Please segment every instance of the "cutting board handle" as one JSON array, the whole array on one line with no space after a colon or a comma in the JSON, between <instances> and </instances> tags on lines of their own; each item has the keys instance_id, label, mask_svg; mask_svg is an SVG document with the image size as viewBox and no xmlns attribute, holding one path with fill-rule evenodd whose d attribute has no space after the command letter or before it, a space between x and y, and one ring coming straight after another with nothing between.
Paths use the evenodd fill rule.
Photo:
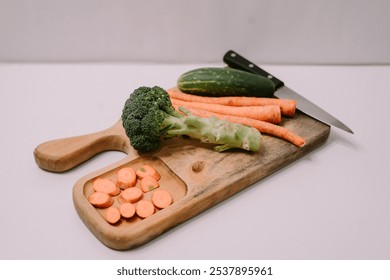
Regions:
<instances>
[{"instance_id":1,"label":"cutting board handle","mask_svg":"<svg viewBox=\"0 0 390 280\"><path fill-rule=\"evenodd\" d=\"M115 125L105 130L79 136L58 139L45 142L37 146L34 151L34 157L36 162L39 167L47 171L60 172L66 171L76 166L103 151L114 150L122 151L128 153L130 145L129 141L125 134L121 121L119 120Z\"/></svg>"}]
</instances>

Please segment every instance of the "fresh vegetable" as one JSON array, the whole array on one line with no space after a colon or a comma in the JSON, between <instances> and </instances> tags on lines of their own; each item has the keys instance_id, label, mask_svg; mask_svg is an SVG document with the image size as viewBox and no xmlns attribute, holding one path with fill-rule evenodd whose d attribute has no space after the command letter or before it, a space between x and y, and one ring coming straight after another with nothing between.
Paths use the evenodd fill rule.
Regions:
<instances>
[{"instance_id":1,"label":"fresh vegetable","mask_svg":"<svg viewBox=\"0 0 390 280\"><path fill-rule=\"evenodd\" d=\"M105 208L110 207L113 203L114 202L111 196L106 193L102 192L95 192L91 194L88 199L90 203L94 206L98 208Z\"/></svg>"},{"instance_id":2,"label":"fresh vegetable","mask_svg":"<svg viewBox=\"0 0 390 280\"><path fill-rule=\"evenodd\" d=\"M96 178L93 182L93 187L96 192L101 192L106 193L111 196L115 196L119 194L120 192L120 188L112 181L108 179L104 178Z\"/></svg>"},{"instance_id":3,"label":"fresh vegetable","mask_svg":"<svg viewBox=\"0 0 390 280\"><path fill-rule=\"evenodd\" d=\"M103 214L104 219L109 223L113 225L117 224L121 218L128 219L136 215L143 219L150 216L160 210L167 207L173 203L173 198L167 190L159 188L161 184L157 181L161 179L160 174L152 165L145 164L136 169L129 167L121 167L116 173L116 178L107 178L103 176L95 179L92 184L94 192L88 197L88 201L96 208L105 208ZM130 177L132 182L134 175L135 181L134 186L126 187ZM113 186L119 191L112 196L109 193L113 194ZM144 192L152 193L143 198ZM123 185L125 182L125 188L118 187Z\"/></svg>"},{"instance_id":4,"label":"fresh vegetable","mask_svg":"<svg viewBox=\"0 0 390 280\"><path fill-rule=\"evenodd\" d=\"M295 134L284 127L267 122L257 120L253 119L234 116L228 115L216 114L216 113L198 109L189 109L191 112L193 114L200 117L208 117L215 116L221 119L224 119L234 123L238 123L246 125L253 127L257 129L262 133L263 133L275 136L290 142L296 146L301 147L305 145L305 139Z\"/></svg>"},{"instance_id":5,"label":"fresh vegetable","mask_svg":"<svg viewBox=\"0 0 390 280\"><path fill-rule=\"evenodd\" d=\"M159 187L159 185L158 181L154 178L150 176L144 176L140 181L141 188L144 193L145 191L145 193L153 190Z\"/></svg>"},{"instance_id":6,"label":"fresh vegetable","mask_svg":"<svg viewBox=\"0 0 390 280\"><path fill-rule=\"evenodd\" d=\"M158 148L160 144L161 137L172 137L184 135L209 143L216 144L214 149L219 152L234 148L239 148L251 151L259 151L260 145L261 135L259 131L251 127L243 125L231 123L225 120L217 119L216 117L202 118L195 116L184 108L180 109L183 115L175 111L173 107L168 93L160 87L141 87L135 90L126 101L122 113L122 120L123 126L133 148L142 152L152 151Z\"/></svg>"},{"instance_id":7,"label":"fresh vegetable","mask_svg":"<svg viewBox=\"0 0 390 280\"><path fill-rule=\"evenodd\" d=\"M207 68L200 68L189 71L183 74L178 78L177 87L182 91L188 93L200 95L223 96L247 96L268 97L272 97L275 91L275 88L273 82L262 76L235 69L229 68L205 67Z\"/></svg>"},{"instance_id":8,"label":"fresh vegetable","mask_svg":"<svg viewBox=\"0 0 390 280\"><path fill-rule=\"evenodd\" d=\"M172 104L179 107L181 106L189 109L193 108L212 112L225 115L229 115L250 118L269 122L279 124L282 119L280 107L278 105L256 106L243 106L239 107L216 104L210 104L198 102L190 102L174 99L171 98Z\"/></svg>"},{"instance_id":9,"label":"fresh vegetable","mask_svg":"<svg viewBox=\"0 0 390 280\"><path fill-rule=\"evenodd\" d=\"M141 189L137 187L131 187L122 191L120 197L122 200L123 201L133 203L137 201L142 197L143 193Z\"/></svg>"},{"instance_id":10,"label":"fresh vegetable","mask_svg":"<svg viewBox=\"0 0 390 280\"><path fill-rule=\"evenodd\" d=\"M120 211L121 216L125 218L129 218L133 217L136 211L136 210L135 206L131 203L127 202L121 204L119 209Z\"/></svg>"},{"instance_id":11,"label":"fresh vegetable","mask_svg":"<svg viewBox=\"0 0 390 280\"><path fill-rule=\"evenodd\" d=\"M142 166L136 170L136 175L141 179L147 176L151 176L157 180L157 181L160 180L161 176L152 166L148 165L144 165Z\"/></svg>"},{"instance_id":12,"label":"fresh vegetable","mask_svg":"<svg viewBox=\"0 0 390 280\"><path fill-rule=\"evenodd\" d=\"M108 223L109 222L110 224L114 224L116 223L120 220L121 216L120 210L116 207L112 206L108 208L107 208L105 213L105 217Z\"/></svg>"},{"instance_id":13,"label":"fresh vegetable","mask_svg":"<svg viewBox=\"0 0 390 280\"><path fill-rule=\"evenodd\" d=\"M257 106L276 105L280 106L281 114L287 117L292 117L295 115L296 107L296 100L288 99L269 98L255 97L236 96L216 97L199 96L182 92L177 88L171 88L167 90L167 91L171 98L174 99L191 102L197 102L209 104L218 104L230 106Z\"/></svg>"},{"instance_id":14,"label":"fresh vegetable","mask_svg":"<svg viewBox=\"0 0 390 280\"><path fill-rule=\"evenodd\" d=\"M116 184L122 189L133 187L136 185L136 181L137 179L136 174L133 168L129 167L125 167L118 170L117 175Z\"/></svg>"},{"instance_id":15,"label":"fresh vegetable","mask_svg":"<svg viewBox=\"0 0 390 280\"><path fill-rule=\"evenodd\" d=\"M151 201L143 199L143 200L138 201L138 202L136 205L136 211L137 215L141 218L146 218L154 214L155 210L154 204Z\"/></svg>"},{"instance_id":16,"label":"fresh vegetable","mask_svg":"<svg viewBox=\"0 0 390 280\"><path fill-rule=\"evenodd\" d=\"M166 208L168 206L172 203L172 197L169 192L163 189L159 189L152 193L152 201L155 206L160 209Z\"/></svg>"}]
</instances>

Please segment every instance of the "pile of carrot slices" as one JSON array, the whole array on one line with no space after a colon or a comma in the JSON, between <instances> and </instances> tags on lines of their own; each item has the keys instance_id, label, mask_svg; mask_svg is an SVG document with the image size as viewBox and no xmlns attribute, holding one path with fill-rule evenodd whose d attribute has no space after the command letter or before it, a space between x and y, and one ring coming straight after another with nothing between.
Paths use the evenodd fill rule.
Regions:
<instances>
[{"instance_id":1,"label":"pile of carrot slices","mask_svg":"<svg viewBox=\"0 0 390 280\"><path fill-rule=\"evenodd\" d=\"M287 141L299 147L305 146L305 139L278 124L282 123L282 117L294 117L296 109L296 100L271 98L249 97L238 96L216 97L199 96L185 93L175 87L167 90L172 102L173 107L179 111L178 107L184 107L194 115L201 117L209 117L214 116L218 118L227 120L234 123L239 123L253 127L263 133L278 137Z\"/></svg>"},{"instance_id":2,"label":"pile of carrot slices","mask_svg":"<svg viewBox=\"0 0 390 280\"><path fill-rule=\"evenodd\" d=\"M160 187L161 174L150 165L146 164L135 170L130 167L123 167L116 172L115 182L109 178L99 177L93 180L92 186L94 191L87 199L95 208L105 208L105 220L111 224L117 224L122 218L127 219L137 216L143 219L153 215L157 210L165 208L173 203L173 199L168 191ZM146 192L152 192L151 199L147 199L143 197ZM114 198L118 202L119 206L114 205Z\"/></svg>"}]
</instances>

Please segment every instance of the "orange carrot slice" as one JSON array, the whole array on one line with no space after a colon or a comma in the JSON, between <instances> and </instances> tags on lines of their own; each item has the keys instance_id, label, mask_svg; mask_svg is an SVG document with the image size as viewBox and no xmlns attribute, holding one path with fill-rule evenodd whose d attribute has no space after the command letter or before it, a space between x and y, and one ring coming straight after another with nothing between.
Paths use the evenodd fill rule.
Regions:
<instances>
[{"instance_id":1,"label":"orange carrot slice","mask_svg":"<svg viewBox=\"0 0 390 280\"><path fill-rule=\"evenodd\" d=\"M118 170L117 175L117 184L121 189L125 189L130 187L134 187L136 185L136 181L137 179L136 174L133 168L129 167L125 167Z\"/></svg>"},{"instance_id":2,"label":"orange carrot slice","mask_svg":"<svg viewBox=\"0 0 390 280\"><path fill-rule=\"evenodd\" d=\"M135 206L132 203L126 202L122 204L121 204L119 209L122 217L126 218L130 218L133 217L136 211L136 210Z\"/></svg>"},{"instance_id":3,"label":"orange carrot slice","mask_svg":"<svg viewBox=\"0 0 390 280\"><path fill-rule=\"evenodd\" d=\"M163 189L157 189L159 190L155 190L152 195L152 201L154 205L158 208L162 209L167 207L167 206L171 205L173 200L172 197L168 191Z\"/></svg>"},{"instance_id":4,"label":"orange carrot slice","mask_svg":"<svg viewBox=\"0 0 390 280\"><path fill-rule=\"evenodd\" d=\"M160 180L161 176L156 169L155 169L151 166L146 164L137 169L136 173L139 178L141 179L147 176L151 176L157 180Z\"/></svg>"},{"instance_id":5,"label":"orange carrot slice","mask_svg":"<svg viewBox=\"0 0 390 280\"><path fill-rule=\"evenodd\" d=\"M110 223L110 224L114 224L118 222L120 220L121 214L118 208L113 206L107 208L105 214L106 221Z\"/></svg>"},{"instance_id":6,"label":"orange carrot slice","mask_svg":"<svg viewBox=\"0 0 390 280\"><path fill-rule=\"evenodd\" d=\"M113 204L113 200L111 196L106 193L102 192L95 192L91 194L88 199L91 204L96 207L101 208L105 208L109 207Z\"/></svg>"},{"instance_id":7,"label":"orange carrot slice","mask_svg":"<svg viewBox=\"0 0 390 280\"><path fill-rule=\"evenodd\" d=\"M159 185L158 181L154 178L150 176L146 176L142 178L140 182L143 193L144 191L145 193L153 190L159 187Z\"/></svg>"},{"instance_id":8,"label":"orange carrot slice","mask_svg":"<svg viewBox=\"0 0 390 280\"><path fill-rule=\"evenodd\" d=\"M141 218L146 218L154 214L155 210L155 208L152 202L148 200L140 200L136 205L136 211L137 215Z\"/></svg>"},{"instance_id":9,"label":"orange carrot slice","mask_svg":"<svg viewBox=\"0 0 390 280\"><path fill-rule=\"evenodd\" d=\"M115 196L119 194L120 192L120 190L113 181L110 180L105 178L96 178L93 182L93 187L96 192L103 192L108 194L111 196Z\"/></svg>"},{"instance_id":10,"label":"orange carrot slice","mask_svg":"<svg viewBox=\"0 0 390 280\"><path fill-rule=\"evenodd\" d=\"M137 187L131 187L122 191L120 197L126 202L128 202L133 203L137 201L141 198L143 194L142 190Z\"/></svg>"}]
</instances>

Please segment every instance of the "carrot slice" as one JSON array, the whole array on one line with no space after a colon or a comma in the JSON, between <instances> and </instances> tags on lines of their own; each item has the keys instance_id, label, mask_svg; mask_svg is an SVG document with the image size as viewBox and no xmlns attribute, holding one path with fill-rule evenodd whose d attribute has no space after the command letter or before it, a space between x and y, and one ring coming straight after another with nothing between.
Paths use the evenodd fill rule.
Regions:
<instances>
[{"instance_id":1,"label":"carrot slice","mask_svg":"<svg viewBox=\"0 0 390 280\"><path fill-rule=\"evenodd\" d=\"M93 182L93 187L96 192L103 192L108 194L111 196L115 196L119 194L120 192L120 190L113 181L110 180L105 178L96 178Z\"/></svg>"},{"instance_id":2,"label":"carrot slice","mask_svg":"<svg viewBox=\"0 0 390 280\"><path fill-rule=\"evenodd\" d=\"M151 201L147 200L140 200L136 205L136 211L137 215L141 218L146 218L154 214L155 210L154 204Z\"/></svg>"},{"instance_id":3,"label":"carrot slice","mask_svg":"<svg viewBox=\"0 0 390 280\"><path fill-rule=\"evenodd\" d=\"M143 193L144 191L145 193L153 190L159 187L159 184L157 180L151 176L145 176L147 177L143 177L140 182Z\"/></svg>"},{"instance_id":4,"label":"carrot slice","mask_svg":"<svg viewBox=\"0 0 390 280\"><path fill-rule=\"evenodd\" d=\"M118 222L120 220L121 214L118 208L113 206L107 208L105 214L106 221L110 223L110 224L114 224Z\"/></svg>"},{"instance_id":5,"label":"carrot slice","mask_svg":"<svg viewBox=\"0 0 390 280\"><path fill-rule=\"evenodd\" d=\"M137 201L141 198L143 194L142 190L137 187L131 187L122 191L120 197L126 202L128 202L133 203Z\"/></svg>"},{"instance_id":6,"label":"carrot slice","mask_svg":"<svg viewBox=\"0 0 390 280\"><path fill-rule=\"evenodd\" d=\"M129 218L133 217L136 211L136 210L135 206L132 203L126 202L122 204L121 204L119 209L120 211L121 216L125 218Z\"/></svg>"},{"instance_id":7,"label":"carrot slice","mask_svg":"<svg viewBox=\"0 0 390 280\"><path fill-rule=\"evenodd\" d=\"M157 180L160 180L161 176L156 169L155 169L151 166L146 164L137 169L136 173L139 178L141 179L145 177L146 176L151 176Z\"/></svg>"},{"instance_id":8,"label":"carrot slice","mask_svg":"<svg viewBox=\"0 0 390 280\"><path fill-rule=\"evenodd\" d=\"M121 189L125 189L130 187L134 187L136 185L136 181L137 179L136 174L133 168L129 167L125 167L118 170L117 175L117 184Z\"/></svg>"},{"instance_id":9,"label":"carrot slice","mask_svg":"<svg viewBox=\"0 0 390 280\"><path fill-rule=\"evenodd\" d=\"M96 207L101 208L105 208L109 207L113 204L113 200L111 196L106 193L102 192L95 192L91 194L88 199L91 204Z\"/></svg>"},{"instance_id":10,"label":"carrot slice","mask_svg":"<svg viewBox=\"0 0 390 280\"><path fill-rule=\"evenodd\" d=\"M152 201L154 205L158 208L162 209L165 208L171 204L173 200L172 197L168 191L163 189L159 189L159 190L154 191L152 195Z\"/></svg>"}]
</instances>

